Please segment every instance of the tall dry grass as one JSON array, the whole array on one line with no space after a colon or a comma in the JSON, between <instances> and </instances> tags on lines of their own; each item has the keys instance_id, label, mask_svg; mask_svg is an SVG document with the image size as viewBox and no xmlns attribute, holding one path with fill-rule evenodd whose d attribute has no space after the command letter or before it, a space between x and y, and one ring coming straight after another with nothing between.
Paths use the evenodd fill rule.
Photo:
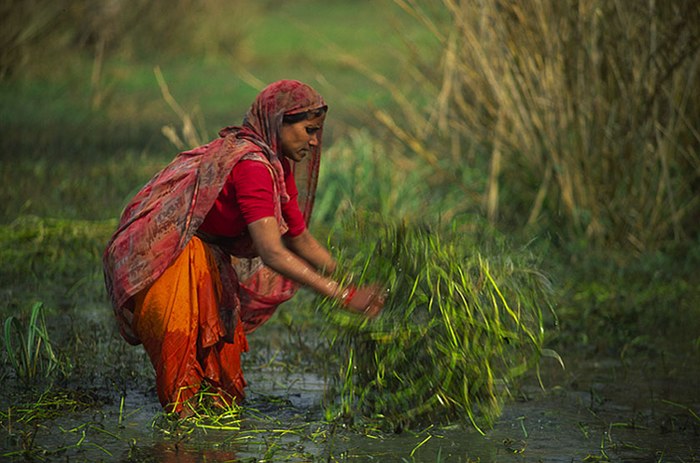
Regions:
<instances>
[{"instance_id":1,"label":"tall dry grass","mask_svg":"<svg viewBox=\"0 0 700 463\"><path fill-rule=\"evenodd\" d=\"M407 145L413 156L437 165L436 159L457 166L469 163L482 169L483 184L478 185L481 207L492 222L502 220L522 226L553 226L570 238L584 238L597 243L615 243L641 250L652 248L668 240L679 241L697 236L700 211L700 86L698 80L700 53L700 3L692 1L535 0L524 2L489 0L443 0L441 7L412 0L395 0L396 4L434 33L439 42L439 58L413 64L412 74L421 97L396 101L408 116L401 118L378 112L376 119ZM455 180L437 167L433 175Z\"/></svg>"}]
</instances>

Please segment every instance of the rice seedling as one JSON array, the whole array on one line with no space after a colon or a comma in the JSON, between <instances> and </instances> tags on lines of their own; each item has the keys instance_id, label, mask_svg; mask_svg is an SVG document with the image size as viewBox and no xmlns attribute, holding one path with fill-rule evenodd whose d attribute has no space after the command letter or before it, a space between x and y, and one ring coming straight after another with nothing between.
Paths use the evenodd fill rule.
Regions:
<instances>
[{"instance_id":1,"label":"rice seedling","mask_svg":"<svg viewBox=\"0 0 700 463\"><path fill-rule=\"evenodd\" d=\"M241 407L234 403L228 404L224 402L220 393L214 393L205 391L198 394L198 401L197 405L193 407L193 414L189 419L195 427L204 430L215 430L236 431L240 430L241 420Z\"/></svg>"},{"instance_id":2,"label":"rice seedling","mask_svg":"<svg viewBox=\"0 0 700 463\"><path fill-rule=\"evenodd\" d=\"M151 426L166 435L188 435L198 430L240 431L242 408L236 404L226 404L219 393L204 390L196 394L187 405L190 416L182 418L177 414L160 413L155 416Z\"/></svg>"},{"instance_id":3,"label":"rice seedling","mask_svg":"<svg viewBox=\"0 0 700 463\"><path fill-rule=\"evenodd\" d=\"M345 258L344 266L358 269L359 281L383 281L389 291L382 316L374 321L367 321L337 309L335 303L326 300L322 307L331 327L328 334L333 348L340 358L341 367L330 391L335 397L328 403L326 418L348 421L355 424L378 423L382 428L399 429L427 423L463 420L470 422L480 432L493 425L510 390L523 375L537 366L542 354L557 357L556 353L544 349L545 310L551 308L548 280L527 257L516 254L488 257L466 244L463 236L448 233L442 234L424 227L406 224L378 227L377 239L372 243L371 226L361 224L356 228L365 245L359 244L358 254L367 258Z\"/></svg>"},{"instance_id":4,"label":"rice seedling","mask_svg":"<svg viewBox=\"0 0 700 463\"><path fill-rule=\"evenodd\" d=\"M677 403L669 400L662 400L663 403L682 409L699 424L700 424L700 416L690 407L686 405Z\"/></svg>"},{"instance_id":5,"label":"rice seedling","mask_svg":"<svg viewBox=\"0 0 700 463\"><path fill-rule=\"evenodd\" d=\"M18 378L27 383L33 382L40 377L48 378L58 369L62 368L62 364L52 346L49 336L43 312L43 305L40 301L33 305L28 323L25 328L17 317L11 316L5 320L4 329L4 344L8 359Z\"/></svg>"},{"instance_id":6,"label":"rice seedling","mask_svg":"<svg viewBox=\"0 0 700 463\"><path fill-rule=\"evenodd\" d=\"M56 449L46 448L38 442L37 435L41 429L45 428L47 420L53 420L63 417L68 413L80 413L92 408L102 405L93 394L60 388L49 387L40 394L38 398L13 404L6 409L0 412L0 421L7 440L13 442L12 446L15 450L10 451L8 447L0 447L0 457L4 458L23 457L27 459L36 458L43 461L47 456L63 453L67 448L79 448L85 441L85 430L91 426L83 424L82 436L76 444L66 445ZM66 431L59 427L62 432Z\"/></svg>"},{"instance_id":7,"label":"rice seedling","mask_svg":"<svg viewBox=\"0 0 700 463\"><path fill-rule=\"evenodd\" d=\"M3 458L8 458L12 460L19 457L31 461L33 460L44 461L53 457L64 456L67 451L75 451L84 453L89 449L94 449L98 451L101 456L113 457L113 454L107 448L91 440L94 436L93 432L107 435L116 440L120 440L119 437L112 433L103 429L98 425L90 423L85 423L70 429L66 429L60 428L60 431L71 439L72 435L78 435L76 442L55 448L51 448L35 445L35 439L37 428L21 437L24 441L20 450L11 451L0 454ZM70 462L70 457L65 459Z\"/></svg>"},{"instance_id":8,"label":"rice seedling","mask_svg":"<svg viewBox=\"0 0 700 463\"><path fill-rule=\"evenodd\" d=\"M101 405L100 401L91 394L87 393L51 387L44 391L35 402L14 405L8 409L7 416L3 416L10 424L33 425L37 422L57 418L71 412L77 412Z\"/></svg>"}]
</instances>

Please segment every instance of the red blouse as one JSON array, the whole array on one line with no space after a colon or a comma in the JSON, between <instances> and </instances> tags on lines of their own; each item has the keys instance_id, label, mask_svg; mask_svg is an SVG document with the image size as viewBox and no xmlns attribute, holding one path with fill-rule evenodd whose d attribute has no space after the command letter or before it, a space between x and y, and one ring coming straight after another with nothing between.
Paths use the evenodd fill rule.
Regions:
<instances>
[{"instance_id":1,"label":"red blouse","mask_svg":"<svg viewBox=\"0 0 700 463\"><path fill-rule=\"evenodd\" d=\"M247 225L257 220L267 217L274 217L273 184L273 178L267 167L262 162L251 160L243 160L235 164L215 202L205 218L199 229L206 233L217 236L232 237L239 236L247 230ZM297 202L298 190L287 159L281 159L286 187L290 200L282 205L282 214L289 227L287 235L293 237L302 233L307 227Z\"/></svg>"}]
</instances>

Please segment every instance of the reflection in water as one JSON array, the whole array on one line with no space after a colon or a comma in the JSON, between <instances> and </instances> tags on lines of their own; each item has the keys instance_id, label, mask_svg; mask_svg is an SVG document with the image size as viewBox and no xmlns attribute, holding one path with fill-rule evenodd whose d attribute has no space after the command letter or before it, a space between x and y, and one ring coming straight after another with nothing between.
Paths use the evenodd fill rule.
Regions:
<instances>
[{"instance_id":1,"label":"reflection in water","mask_svg":"<svg viewBox=\"0 0 700 463\"><path fill-rule=\"evenodd\" d=\"M237 462L236 453L230 450L223 450L212 448L197 448L186 443L177 443L156 442L151 447L141 446L137 446L131 449L123 455L122 461L145 463L196 463L209 461L214 462Z\"/></svg>"}]
</instances>

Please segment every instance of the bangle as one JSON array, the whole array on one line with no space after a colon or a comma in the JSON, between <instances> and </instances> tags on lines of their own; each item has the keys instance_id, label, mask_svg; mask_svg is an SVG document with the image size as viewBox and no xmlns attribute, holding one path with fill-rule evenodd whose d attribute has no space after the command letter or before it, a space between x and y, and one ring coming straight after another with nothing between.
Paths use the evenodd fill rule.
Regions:
<instances>
[{"instance_id":1,"label":"bangle","mask_svg":"<svg viewBox=\"0 0 700 463\"><path fill-rule=\"evenodd\" d=\"M341 299L342 303L344 306L348 306L351 300L354 296L356 292L356 287L352 286L350 286L345 289L341 295Z\"/></svg>"}]
</instances>

